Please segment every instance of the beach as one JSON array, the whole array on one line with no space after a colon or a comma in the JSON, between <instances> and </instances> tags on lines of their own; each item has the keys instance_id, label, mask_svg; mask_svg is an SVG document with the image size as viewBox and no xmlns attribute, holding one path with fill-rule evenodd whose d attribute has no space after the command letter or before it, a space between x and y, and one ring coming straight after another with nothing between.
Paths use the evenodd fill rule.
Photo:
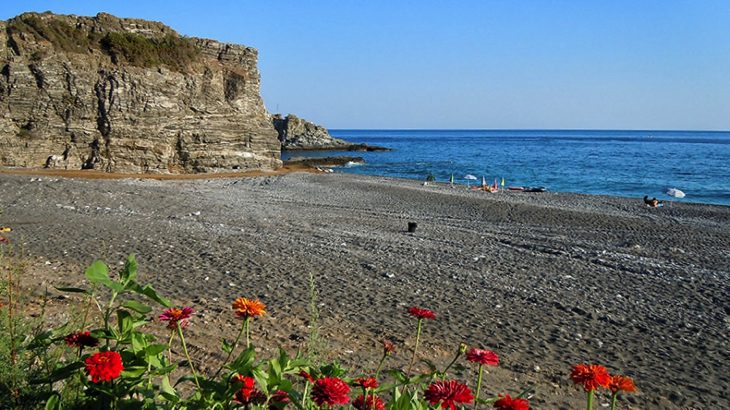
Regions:
<instances>
[{"instance_id":1,"label":"beach","mask_svg":"<svg viewBox=\"0 0 730 410\"><path fill-rule=\"evenodd\" d=\"M415 320L405 313L410 305L432 309L439 317L424 324L422 357L442 366L451 360L460 343L496 351L502 359L498 367L488 369L483 394L514 393L533 386L533 408L571 409L584 407L584 394L568 378L573 363L599 363L634 378L640 392L622 397L619 408L708 409L729 408L730 364L727 341L730 327L730 207L669 202L662 208L647 208L640 199L560 193L477 192L441 184L425 186L413 180L358 175L291 172L286 174L185 180L67 178L56 175L0 175L0 225L13 226L12 240L32 261L24 285L38 295L51 285L84 285L83 268L100 257L116 270L130 252L138 258L141 278L178 303L192 306L198 311L189 328L193 356L202 368L220 358L220 337L234 338L239 324L231 316L230 303L236 297L257 297L267 304L267 316L254 324L254 342L266 352L273 352L279 344L292 353L305 346L310 335L310 276L316 285L323 360L338 360L355 374L373 371L381 355L380 340L387 337L397 343L399 352L386 367L407 365L414 342ZM476 370L461 358L464 369L455 376L473 385ZM63 307L72 302L50 286L51 306ZM416 232L407 233L408 222L417 222Z\"/></svg>"}]
</instances>

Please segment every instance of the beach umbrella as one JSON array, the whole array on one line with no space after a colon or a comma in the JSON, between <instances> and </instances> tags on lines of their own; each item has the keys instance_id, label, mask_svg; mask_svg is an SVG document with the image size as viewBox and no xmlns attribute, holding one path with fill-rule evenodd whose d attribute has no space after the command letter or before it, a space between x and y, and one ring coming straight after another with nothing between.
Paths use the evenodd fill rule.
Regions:
<instances>
[{"instance_id":1,"label":"beach umbrella","mask_svg":"<svg viewBox=\"0 0 730 410\"><path fill-rule=\"evenodd\" d=\"M453 188L454 182L454 175L452 172L450 179L450 184Z\"/></svg>"},{"instance_id":2,"label":"beach umbrella","mask_svg":"<svg viewBox=\"0 0 730 410\"><path fill-rule=\"evenodd\" d=\"M485 188L487 187L487 185L485 177L483 175L482 180L482 187Z\"/></svg>"},{"instance_id":3,"label":"beach umbrella","mask_svg":"<svg viewBox=\"0 0 730 410\"><path fill-rule=\"evenodd\" d=\"M666 195L667 195L678 198L683 198L685 197L685 193L682 191L676 188L670 188L665 191Z\"/></svg>"},{"instance_id":4,"label":"beach umbrella","mask_svg":"<svg viewBox=\"0 0 730 410\"><path fill-rule=\"evenodd\" d=\"M462 178L468 181L468 186L470 186L470 181L473 180L477 181L477 177L473 175L469 174L467 174Z\"/></svg>"}]
</instances>

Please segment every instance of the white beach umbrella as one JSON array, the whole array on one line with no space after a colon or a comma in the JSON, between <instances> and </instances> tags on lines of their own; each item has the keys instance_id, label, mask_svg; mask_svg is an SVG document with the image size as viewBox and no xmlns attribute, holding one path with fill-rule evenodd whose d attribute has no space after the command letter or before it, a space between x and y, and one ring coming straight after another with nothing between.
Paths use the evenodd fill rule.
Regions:
<instances>
[{"instance_id":1,"label":"white beach umbrella","mask_svg":"<svg viewBox=\"0 0 730 410\"><path fill-rule=\"evenodd\" d=\"M473 175L469 174L468 174L463 177L463 179L470 181L473 180L477 181L477 177ZM468 186L470 186L470 182L467 182Z\"/></svg>"},{"instance_id":2,"label":"white beach umbrella","mask_svg":"<svg viewBox=\"0 0 730 410\"><path fill-rule=\"evenodd\" d=\"M665 192L667 195L678 198L683 198L685 197L685 193L682 191L676 188L670 188L665 191Z\"/></svg>"}]
</instances>

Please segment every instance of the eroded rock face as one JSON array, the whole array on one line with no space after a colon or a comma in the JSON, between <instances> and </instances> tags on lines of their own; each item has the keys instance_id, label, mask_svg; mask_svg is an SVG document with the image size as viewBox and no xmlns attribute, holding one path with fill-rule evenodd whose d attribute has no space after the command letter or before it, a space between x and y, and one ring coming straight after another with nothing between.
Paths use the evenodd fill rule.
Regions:
<instances>
[{"instance_id":1,"label":"eroded rock face","mask_svg":"<svg viewBox=\"0 0 730 410\"><path fill-rule=\"evenodd\" d=\"M28 13L0 23L0 165L22 167L53 166L71 169L91 168L113 172L216 172L280 167L280 142L260 96L257 51L252 48L196 38L182 38L170 28L160 23L133 19L121 19L105 14L89 17ZM111 33L123 33L111 38ZM159 54L151 52L156 46Z\"/></svg>"},{"instance_id":2,"label":"eroded rock face","mask_svg":"<svg viewBox=\"0 0 730 410\"><path fill-rule=\"evenodd\" d=\"M293 114L289 114L285 117L277 114L272 117L272 122L278 133L278 137L283 149L295 150L304 149L333 149L350 147L351 143L331 136L326 128L308 121L300 118Z\"/></svg>"}]
</instances>

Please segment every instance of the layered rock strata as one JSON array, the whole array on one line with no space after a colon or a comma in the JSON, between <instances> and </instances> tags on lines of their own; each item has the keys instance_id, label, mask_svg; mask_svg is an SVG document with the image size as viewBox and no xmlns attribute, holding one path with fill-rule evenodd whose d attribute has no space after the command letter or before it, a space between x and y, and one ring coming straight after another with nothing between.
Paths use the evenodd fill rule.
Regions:
<instances>
[{"instance_id":1,"label":"layered rock strata","mask_svg":"<svg viewBox=\"0 0 730 410\"><path fill-rule=\"evenodd\" d=\"M72 169L90 168L112 172L148 172L177 173L212 172L280 167L280 144L259 92L260 80L255 49L206 39L182 37L170 28L160 23L134 19L122 19L106 14L88 17L28 13L0 22L0 165L19 167L45 166Z\"/></svg>"}]
</instances>

